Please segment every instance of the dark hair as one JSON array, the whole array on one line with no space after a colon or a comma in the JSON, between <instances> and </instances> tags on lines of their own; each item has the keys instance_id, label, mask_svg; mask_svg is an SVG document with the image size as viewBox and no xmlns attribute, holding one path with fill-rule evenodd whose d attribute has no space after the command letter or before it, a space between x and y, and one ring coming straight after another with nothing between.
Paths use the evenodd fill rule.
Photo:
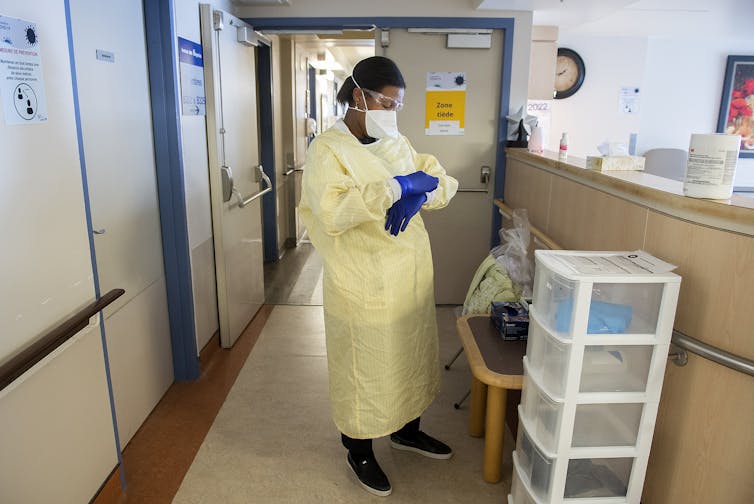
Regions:
<instances>
[{"instance_id":1,"label":"dark hair","mask_svg":"<svg viewBox=\"0 0 754 504\"><path fill-rule=\"evenodd\" d=\"M374 56L365 59L356 64L352 72L356 79L360 87L379 92L386 86L393 86L405 89L405 82L401 73L396 64L389 58L378 56ZM337 101L344 105L353 105L353 90L357 87L354 82L353 77L349 76L342 85L337 95Z\"/></svg>"}]
</instances>

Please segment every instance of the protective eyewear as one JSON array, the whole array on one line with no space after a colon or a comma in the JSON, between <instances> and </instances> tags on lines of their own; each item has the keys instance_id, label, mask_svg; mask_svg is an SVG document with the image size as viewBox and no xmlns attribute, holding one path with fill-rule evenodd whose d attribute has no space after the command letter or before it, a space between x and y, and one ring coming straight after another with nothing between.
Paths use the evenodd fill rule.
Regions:
<instances>
[{"instance_id":1,"label":"protective eyewear","mask_svg":"<svg viewBox=\"0 0 754 504\"><path fill-rule=\"evenodd\" d=\"M365 88L361 88L364 92L368 94L380 104L385 110L392 111L398 111L402 110L403 106L403 102L399 101L375 91Z\"/></svg>"}]
</instances>

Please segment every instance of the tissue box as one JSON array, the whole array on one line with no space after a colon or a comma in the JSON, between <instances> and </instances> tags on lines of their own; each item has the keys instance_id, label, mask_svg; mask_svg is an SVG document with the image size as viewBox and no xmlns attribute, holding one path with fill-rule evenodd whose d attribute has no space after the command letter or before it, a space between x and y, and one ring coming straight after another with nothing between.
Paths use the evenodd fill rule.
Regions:
<instances>
[{"instance_id":1,"label":"tissue box","mask_svg":"<svg viewBox=\"0 0 754 504\"><path fill-rule=\"evenodd\" d=\"M504 340L526 340L528 336L529 316L528 307L526 303L508 302L491 302L491 319L493 323L498 329L501 335Z\"/></svg>"},{"instance_id":2,"label":"tissue box","mask_svg":"<svg viewBox=\"0 0 754 504\"><path fill-rule=\"evenodd\" d=\"M593 170L600 171L638 170L643 170L644 166L645 158L641 156L615 156L597 157L587 156L586 161L586 167Z\"/></svg>"}]
</instances>

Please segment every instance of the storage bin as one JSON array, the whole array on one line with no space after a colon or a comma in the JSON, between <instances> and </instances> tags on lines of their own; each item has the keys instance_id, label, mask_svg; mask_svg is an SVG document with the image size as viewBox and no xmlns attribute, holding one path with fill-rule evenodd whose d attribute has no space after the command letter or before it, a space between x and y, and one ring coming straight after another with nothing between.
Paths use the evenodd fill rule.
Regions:
<instances>
[{"instance_id":1,"label":"storage bin","mask_svg":"<svg viewBox=\"0 0 754 504\"><path fill-rule=\"evenodd\" d=\"M635 446L638 439L644 403L605 403L603 404L581 404L576 407L573 432L571 444L572 447L623 446Z\"/></svg>"},{"instance_id":2,"label":"storage bin","mask_svg":"<svg viewBox=\"0 0 754 504\"><path fill-rule=\"evenodd\" d=\"M634 460L633 458L603 458L601 459L572 459L568 461L568 466L565 485L564 498L621 497L626 496Z\"/></svg>"},{"instance_id":3,"label":"storage bin","mask_svg":"<svg viewBox=\"0 0 754 504\"><path fill-rule=\"evenodd\" d=\"M556 399L562 399L565 392L567 372L567 367L569 362L571 347L569 343L558 340L546 329L541 324L537 319L538 315L530 314L529 334L526 353L531 373L538 381L546 392Z\"/></svg>"},{"instance_id":4,"label":"storage bin","mask_svg":"<svg viewBox=\"0 0 754 504\"><path fill-rule=\"evenodd\" d=\"M664 277L651 281L652 275L644 275L646 282L636 282L630 275L616 276L614 282L606 282L599 276L578 274L574 272L569 274L558 272L568 270L563 265L558 266L553 259L542 260L546 256L536 255L536 263L533 302L533 308L539 316L540 324L564 338L573 338L573 326L574 322L586 316L587 334L655 334L657 327L663 294L666 283ZM585 282L585 288L591 288L590 304L584 306L574 314L576 287L581 282ZM633 281L619 281L622 277Z\"/></svg>"},{"instance_id":5,"label":"storage bin","mask_svg":"<svg viewBox=\"0 0 754 504\"><path fill-rule=\"evenodd\" d=\"M552 400L545 392L540 389L536 383L528 374L528 365L525 360L525 370L523 388L526 392L525 398L522 394L521 421L518 423L526 423L526 427L537 440L545 451L552 453L557 452L557 442L560 430L563 403Z\"/></svg>"},{"instance_id":6,"label":"storage bin","mask_svg":"<svg viewBox=\"0 0 754 504\"><path fill-rule=\"evenodd\" d=\"M582 370L579 385L579 392L642 392L646 390L649 371L654 347L650 345L618 345L614 346L588 345L584 347Z\"/></svg>"},{"instance_id":7,"label":"storage bin","mask_svg":"<svg viewBox=\"0 0 754 504\"><path fill-rule=\"evenodd\" d=\"M552 331L556 330L556 317L559 307L568 303L573 303L573 298L576 287L576 282L556 273L537 261L536 263L533 298L533 307L539 315L540 322ZM571 329L570 318L566 326L558 331L564 333L564 337L570 337Z\"/></svg>"},{"instance_id":8,"label":"storage bin","mask_svg":"<svg viewBox=\"0 0 754 504\"><path fill-rule=\"evenodd\" d=\"M520 440L521 451L518 445L516 449L517 459L520 463L521 476L536 498L547 500L549 497L552 479L553 460L545 455L536 445L532 440L522 422L519 422L519 427L517 440Z\"/></svg>"},{"instance_id":9,"label":"storage bin","mask_svg":"<svg viewBox=\"0 0 754 504\"><path fill-rule=\"evenodd\" d=\"M538 504L530 495L519 476L519 469L516 465L516 461L514 459L514 464L509 503L512 504Z\"/></svg>"}]
</instances>

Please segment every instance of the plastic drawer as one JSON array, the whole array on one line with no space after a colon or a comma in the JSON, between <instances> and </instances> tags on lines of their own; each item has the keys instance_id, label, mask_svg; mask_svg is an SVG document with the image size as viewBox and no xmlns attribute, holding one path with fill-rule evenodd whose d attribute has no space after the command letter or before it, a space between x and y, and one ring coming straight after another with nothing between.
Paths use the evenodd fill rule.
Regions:
<instances>
[{"instance_id":1,"label":"plastic drawer","mask_svg":"<svg viewBox=\"0 0 754 504\"><path fill-rule=\"evenodd\" d=\"M533 305L540 318L540 322L551 330L561 332L566 336L571 333L571 322L569 317L566 324L556 329L557 324L556 317L561 307L573 303L574 292L576 288L576 281L568 279L552 271L538 261L536 263L533 298Z\"/></svg>"},{"instance_id":2,"label":"plastic drawer","mask_svg":"<svg viewBox=\"0 0 754 504\"><path fill-rule=\"evenodd\" d=\"M579 388L579 392L642 392L646 390L649 372L654 346L650 345L621 345L617 346L589 345L584 347L584 353Z\"/></svg>"},{"instance_id":3,"label":"plastic drawer","mask_svg":"<svg viewBox=\"0 0 754 504\"><path fill-rule=\"evenodd\" d=\"M566 277L550 269L543 261L537 260L535 274L533 301L533 306L539 317L540 324L564 338L573 338L573 322L586 316L588 334L656 334L663 293L666 284L662 282L627 282L591 283L592 277L585 280L579 280ZM579 282L586 282L592 286L591 302L582 306L575 306L575 293Z\"/></svg>"},{"instance_id":4,"label":"plastic drawer","mask_svg":"<svg viewBox=\"0 0 754 504\"><path fill-rule=\"evenodd\" d=\"M635 446L638 439L644 403L606 403L604 404L581 404L576 407L573 433L571 447L577 447L630 446Z\"/></svg>"},{"instance_id":5,"label":"plastic drawer","mask_svg":"<svg viewBox=\"0 0 754 504\"><path fill-rule=\"evenodd\" d=\"M556 453L563 408L563 404L549 398L545 392L540 389L528 373L526 364L523 387L521 407L523 419L531 433L537 440L545 451L552 453Z\"/></svg>"},{"instance_id":6,"label":"plastic drawer","mask_svg":"<svg viewBox=\"0 0 754 504\"><path fill-rule=\"evenodd\" d=\"M529 495L528 491L519 477L517 468L514 466L512 479L509 503L512 504L539 504Z\"/></svg>"},{"instance_id":7,"label":"plastic drawer","mask_svg":"<svg viewBox=\"0 0 754 504\"><path fill-rule=\"evenodd\" d=\"M532 493L539 499L548 500L551 488L554 464L554 460L546 456L536 445L527 432L522 422L519 422L519 426L517 438L516 455L521 473Z\"/></svg>"},{"instance_id":8,"label":"plastic drawer","mask_svg":"<svg viewBox=\"0 0 754 504\"><path fill-rule=\"evenodd\" d=\"M563 398L565 393L567 372L571 349L571 345L566 342L561 342L546 329L542 327L537 318L539 314L531 314L526 354L532 375L536 376L544 389L555 398Z\"/></svg>"},{"instance_id":9,"label":"plastic drawer","mask_svg":"<svg viewBox=\"0 0 754 504\"><path fill-rule=\"evenodd\" d=\"M633 465L634 458L604 458L600 459L569 459L565 485L564 498L617 497L625 497Z\"/></svg>"}]
</instances>

